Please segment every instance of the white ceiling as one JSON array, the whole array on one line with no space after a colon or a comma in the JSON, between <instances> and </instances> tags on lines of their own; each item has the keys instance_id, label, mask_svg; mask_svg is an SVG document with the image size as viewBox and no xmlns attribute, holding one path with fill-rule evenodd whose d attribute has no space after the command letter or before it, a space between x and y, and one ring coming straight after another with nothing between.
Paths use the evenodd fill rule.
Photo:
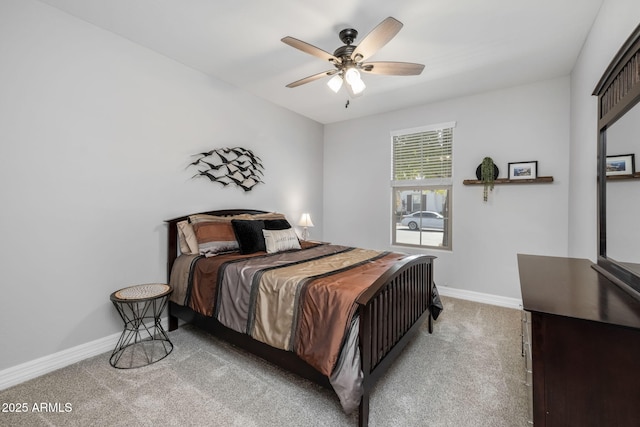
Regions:
<instances>
[{"instance_id":1,"label":"white ceiling","mask_svg":"<svg viewBox=\"0 0 640 427\"><path fill-rule=\"evenodd\" d=\"M321 123L330 123L404 108L453 97L492 90L569 74L603 0L307 0L39 0L184 64ZM376 61L397 61L423 63L426 67L420 76L387 76L363 75L367 88L364 95L350 101L349 108L344 108L348 97L344 88L336 95L326 87L326 78L292 89L284 87L290 82L333 68L330 64L286 45L279 40L285 36L293 36L331 53L342 44L337 33L344 28L355 28L360 33L354 45L387 16L392 16L405 24L400 33L369 60Z\"/></svg>"}]
</instances>

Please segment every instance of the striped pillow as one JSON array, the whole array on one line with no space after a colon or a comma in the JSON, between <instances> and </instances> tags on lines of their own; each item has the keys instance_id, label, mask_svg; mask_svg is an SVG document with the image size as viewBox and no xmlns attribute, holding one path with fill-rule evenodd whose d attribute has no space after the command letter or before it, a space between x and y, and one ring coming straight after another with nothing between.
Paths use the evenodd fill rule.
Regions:
<instances>
[{"instance_id":1,"label":"striped pillow","mask_svg":"<svg viewBox=\"0 0 640 427\"><path fill-rule=\"evenodd\" d=\"M232 225L230 221L219 222L202 222L193 224L193 228L198 242L199 253L208 257L227 252L239 251L239 245L236 239Z\"/></svg>"},{"instance_id":2,"label":"striped pillow","mask_svg":"<svg viewBox=\"0 0 640 427\"><path fill-rule=\"evenodd\" d=\"M299 241L294 229L290 228L289 229L279 230L264 230L262 231L265 238L265 242L267 253L273 253L295 249L301 249Z\"/></svg>"}]
</instances>

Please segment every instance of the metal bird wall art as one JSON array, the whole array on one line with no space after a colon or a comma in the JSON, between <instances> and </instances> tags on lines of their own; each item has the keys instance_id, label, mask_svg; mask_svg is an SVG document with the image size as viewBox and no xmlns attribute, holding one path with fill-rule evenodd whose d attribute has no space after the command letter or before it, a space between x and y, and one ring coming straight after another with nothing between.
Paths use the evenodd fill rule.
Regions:
<instances>
[{"instance_id":1,"label":"metal bird wall art","mask_svg":"<svg viewBox=\"0 0 640 427\"><path fill-rule=\"evenodd\" d=\"M193 166L198 168L198 173L192 177L205 177L212 181L220 184L224 187L233 184L241 188L245 191L251 191L253 187L259 183L265 183L262 179L264 175L263 170L262 160L251 151L251 150L239 147L231 148L220 148L205 152L195 154L193 157L199 156L196 160L190 163L189 166Z\"/></svg>"}]
</instances>

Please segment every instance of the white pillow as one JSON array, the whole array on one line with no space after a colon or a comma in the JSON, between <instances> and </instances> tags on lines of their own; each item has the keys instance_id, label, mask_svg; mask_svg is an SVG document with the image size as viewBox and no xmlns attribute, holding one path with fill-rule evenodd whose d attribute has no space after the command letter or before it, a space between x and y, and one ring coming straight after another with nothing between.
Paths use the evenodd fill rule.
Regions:
<instances>
[{"instance_id":1,"label":"white pillow","mask_svg":"<svg viewBox=\"0 0 640 427\"><path fill-rule=\"evenodd\" d=\"M290 227L289 229L279 230L264 230L262 231L265 238L266 249L268 253L275 253L277 252L295 249L301 249L299 241L294 229Z\"/></svg>"}]
</instances>

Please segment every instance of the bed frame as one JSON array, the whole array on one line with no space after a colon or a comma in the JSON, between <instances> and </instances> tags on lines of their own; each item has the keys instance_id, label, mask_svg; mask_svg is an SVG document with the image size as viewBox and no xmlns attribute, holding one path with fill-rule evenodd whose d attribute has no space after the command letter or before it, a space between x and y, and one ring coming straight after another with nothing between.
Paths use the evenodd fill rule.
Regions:
<instances>
[{"instance_id":1,"label":"bed frame","mask_svg":"<svg viewBox=\"0 0 640 427\"><path fill-rule=\"evenodd\" d=\"M363 394L359 408L359 426L364 427L368 425L370 393L375 383L387 370L416 333L427 318L429 334L433 329L430 307L433 279L433 256L415 255L407 258L391 267L369 288L357 299L360 321L359 340L363 377ZM332 389L328 378L298 357L294 353L274 348L228 328L213 318L204 316L188 308L169 301L169 331L177 329L179 319L186 321L289 371L295 373L324 387ZM173 264L178 255L178 238L177 223L189 218L186 216L168 220L168 252L167 273L169 278ZM265 211L246 209L229 209L203 212L210 215L228 216L246 213L252 214L265 213Z\"/></svg>"}]
</instances>

